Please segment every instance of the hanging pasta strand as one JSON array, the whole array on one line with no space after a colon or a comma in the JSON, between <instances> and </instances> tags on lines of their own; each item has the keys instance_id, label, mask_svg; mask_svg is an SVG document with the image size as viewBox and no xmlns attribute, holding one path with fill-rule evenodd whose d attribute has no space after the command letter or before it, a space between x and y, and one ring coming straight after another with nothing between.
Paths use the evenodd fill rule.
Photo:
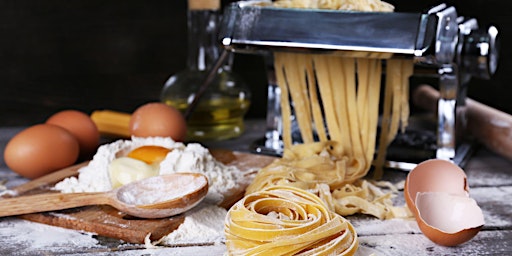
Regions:
<instances>
[{"instance_id":1,"label":"hanging pasta strand","mask_svg":"<svg viewBox=\"0 0 512 256\"><path fill-rule=\"evenodd\" d=\"M308 83L308 88L311 111L313 116L313 120L319 140L320 141L328 141L327 134L325 128L325 123L322 112L321 104L319 104L318 89L318 85L316 81L316 78L313 64L313 60L312 56L308 54L304 54L303 57L305 60L306 75Z\"/></svg>"},{"instance_id":2,"label":"hanging pasta strand","mask_svg":"<svg viewBox=\"0 0 512 256\"><path fill-rule=\"evenodd\" d=\"M349 173L360 173L362 169L364 169L366 165L365 154L363 148L363 144L360 131L360 119L358 112L356 98L357 97L356 90L357 85L355 76L356 74L355 63L355 59L351 58L340 58L343 64L345 79L345 99L344 99L347 116L347 121L348 127L347 132L351 141L352 153L351 157L353 158L350 164Z\"/></svg>"},{"instance_id":3,"label":"hanging pasta strand","mask_svg":"<svg viewBox=\"0 0 512 256\"><path fill-rule=\"evenodd\" d=\"M368 116L369 114L369 107L368 103L369 98L370 72L368 72L370 65L370 59L356 59L357 79L357 100L356 98L358 114L361 126L360 133L362 138L366 138L366 134L368 134L370 121ZM363 140L363 149L366 153L369 146L367 142Z\"/></svg>"},{"instance_id":4,"label":"hanging pasta strand","mask_svg":"<svg viewBox=\"0 0 512 256\"><path fill-rule=\"evenodd\" d=\"M286 57L281 53L274 53L274 61L276 77L277 82L281 91L280 102L281 100L281 114L283 129L282 136L284 147L287 148L291 147L293 143L292 141L291 122L291 105L289 99L288 87L288 83L286 79L285 70L285 63Z\"/></svg>"},{"instance_id":5,"label":"hanging pasta strand","mask_svg":"<svg viewBox=\"0 0 512 256\"><path fill-rule=\"evenodd\" d=\"M371 162L374 158L374 154L376 146L378 121L379 113L379 104L381 85L381 81L382 65L381 60L375 59L370 61L369 69L367 71L369 74L370 79L369 79L368 102L368 106L369 112L368 117L369 127L367 135L367 143L368 143L366 156L368 160L367 164L367 169L370 169Z\"/></svg>"},{"instance_id":6,"label":"hanging pasta strand","mask_svg":"<svg viewBox=\"0 0 512 256\"><path fill-rule=\"evenodd\" d=\"M339 147L342 148L343 156L353 157L352 146L350 135L350 123L347 105L347 98L346 87L348 86L346 78L347 76L344 66L343 59L337 56L322 56L329 61L328 70L331 82L330 86L334 100L334 109L328 109L336 114L340 134L340 138L337 142L339 143ZM331 132L330 128L328 132Z\"/></svg>"},{"instance_id":7,"label":"hanging pasta strand","mask_svg":"<svg viewBox=\"0 0 512 256\"><path fill-rule=\"evenodd\" d=\"M402 92L402 65L402 61L397 59L387 59L386 78L386 86L390 86L392 91L391 96L391 109L389 127L390 125L388 132L386 136L386 147L395 137L399 129L401 114Z\"/></svg>"},{"instance_id":8,"label":"hanging pasta strand","mask_svg":"<svg viewBox=\"0 0 512 256\"><path fill-rule=\"evenodd\" d=\"M408 119L410 114L409 103L409 93L410 95L409 86L409 78L413 75L414 69L413 60L401 60L402 77L402 81L401 85L402 87L401 110L401 115L400 119L401 123L401 127L400 128L401 132L405 132L405 130L408 124Z\"/></svg>"},{"instance_id":9,"label":"hanging pasta strand","mask_svg":"<svg viewBox=\"0 0 512 256\"><path fill-rule=\"evenodd\" d=\"M404 61L396 59L388 59L386 67L386 78L385 91L382 121L381 122L381 131L379 143L379 148L376 161L375 162L376 169L374 179L380 179L383 174L383 166L387 152L387 148L398 132L399 128L405 129L405 126L400 127L400 123L404 124L405 121L401 121L401 118L405 118L403 113L408 113L408 109L404 109L403 105L404 104L404 88L409 87L407 82L407 86L401 85L408 80L409 74L403 74L404 67L402 65ZM413 65L410 61L409 65Z\"/></svg>"},{"instance_id":10,"label":"hanging pasta strand","mask_svg":"<svg viewBox=\"0 0 512 256\"><path fill-rule=\"evenodd\" d=\"M317 83L320 93L324 111L325 119L327 126L330 140L335 141L342 141L341 128L339 125L338 118L336 114L333 110L335 109L334 98L332 90L330 84L332 84L331 79L329 75L328 65L329 65L328 61L322 54L313 56L315 71L316 71ZM338 154L343 154L343 147L337 146L335 150Z\"/></svg>"},{"instance_id":11,"label":"hanging pasta strand","mask_svg":"<svg viewBox=\"0 0 512 256\"><path fill-rule=\"evenodd\" d=\"M365 160L366 162L365 169L369 169L374 156L375 148L375 141L377 128L378 110L378 106L380 94L380 81L381 83L380 75L381 71L380 60L376 59L357 59L357 67L358 85L357 98L358 114L361 125L361 135Z\"/></svg>"},{"instance_id":12,"label":"hanging pasta strand","mask_svg":"<svg viewBox=\"0 0 512 256\"><path fill-rule=\"evenodd\" d=\"M311 115L307 93L307 79L305 73L305 61L301 54L283 53L285 57L293 61L288 63L288 71L285 75L288 82L289 93L294 104L293 105L294 113L300 130L303 143L313 143L313 132Z\"/></svg>"}]
</instances>

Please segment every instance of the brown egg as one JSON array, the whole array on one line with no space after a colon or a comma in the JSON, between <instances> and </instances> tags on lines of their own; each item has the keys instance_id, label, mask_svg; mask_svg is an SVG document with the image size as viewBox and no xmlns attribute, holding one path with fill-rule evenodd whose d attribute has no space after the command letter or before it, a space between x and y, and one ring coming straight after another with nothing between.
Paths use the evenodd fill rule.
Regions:
<instances>
[{"instance_id":1,"label":"brown egg","mask_svg":"<svg viewBox=\"0 0 512 256\"><path fill-rule=\"evenodd\" d=\"M130 134L137 137L170 137L176 141L184 141L186 134L186 122L182 114L176 109L163 103L148 103L137 108L132 114L129 125Z\"/></svg>"},{"instance_id":2,"label":"brown egg","mask_svg":"<svg viewBox=\"0 0 512 256\"><path fill-rule=\"evenodd\" d=\"M446 246L454 246L468 241L476 235L484 224L484 219L482 211L478 206L475 200L469 197L469 188L467 182L467 178L464 172L461 168L449 161L437 159L425 161L419 164L408 174L404 189L404 197L409 208L414 214L419 227L425 236L435 243Z\"/></svg>"},{"instance_id":3,"label":"brown egg","mask_svg":"<svg viewBox=\"0 0 512 256\"><path fill-rule=\"evenodd\" d=\"M79 154L79 144L75 137L65 129L61 127L49 124L39 124L30 127L22 131L13 137L8 143L5 149L4 154L5 162L10 169L24 177L32 179L40 177L52 172L71 165L75 163Z\"/></svg>"},{"instance_id":4,"label":"brown egg","mask_svg":"<svg viewBox=\"0 0 512 256\"><path fill-rule=\"evenodd\" d=\"M80 159L83 160L89 159L93 156L97 149L99 145L100 135L97 127L93 121L90 116L80 111L74 110L65 110L56 113L49 117L46 122L48 124L53 124L64 128L74 135L78 141L80 148Z\"/></svg>"}]
</instances>

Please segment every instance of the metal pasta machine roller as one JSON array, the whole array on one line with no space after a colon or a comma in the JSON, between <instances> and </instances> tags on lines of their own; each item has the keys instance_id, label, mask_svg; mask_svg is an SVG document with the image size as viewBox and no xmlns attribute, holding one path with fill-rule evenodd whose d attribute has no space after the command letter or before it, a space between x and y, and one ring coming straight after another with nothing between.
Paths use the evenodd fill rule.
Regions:
<instances>
[{"instance_id":1,"label":"metal pasta machine roller","mask_svg":"<svg viewBox=\"0 0 512 256\"><path fill-rule=\"evenodd\" d=\"M229 51L243 53L262 54L268 58L273 51L289 51L349 55L356 53L365 52L369 55L383 53L392 54L393 58L413 58L415 65L415 71L435 78L440 95L431 131L419 131L412 125L405 134L400 134L388 149L387 166L400 169L411 169L420 161L430 158L448 159L462 165L465 160L470 148L458 134L458 126L464 125L464 100L466 96L466 85L471 77L489 79L497 68L498 56L497 37L498 31L493 25L486 29L480 29L476 19L457 16L456 8L441 4L421 13L381 12L363 12L303 9L294 9L271 7L268 2L248 1L234 2L226 7L220 32L221 45ZM269 76L267 122L267 130L264 139L254 147L255 152L279 155L282 151L279 99L279 90L270 71ZM267 66L272 67L271 60ZM423 128L430 126L418 125Z\"/></svg>"}]
</instances>

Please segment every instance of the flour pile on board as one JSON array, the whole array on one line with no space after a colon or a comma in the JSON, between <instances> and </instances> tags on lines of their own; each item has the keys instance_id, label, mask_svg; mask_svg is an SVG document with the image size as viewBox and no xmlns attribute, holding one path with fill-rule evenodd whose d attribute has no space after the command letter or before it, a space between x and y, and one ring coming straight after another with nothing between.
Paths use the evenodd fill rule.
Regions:
<instances>
[{"instance_id":1,"label":"flour pile on board","mask_svg":"<svg viewBox=\"0 0 512 256\"><path fill-rule=\"evenodd\" d=\"M169 153L164 161L160 165L160 174L163 174L179 172L195 172L204 174L208 179L210 185L208 195L208 197L216 203L220 203L228 193L232 189L236 188L238 183L242 182L243 174L237 167L225 165L219 162L211 155L207 149L198 144L188 144L187 147L180 147L176 148Z\"/></svg>"},{"instance_id":2,"label":"flour pile on board","mask_svg":"<svg viewBox=\"0 0 512 256\"><path fill-rule=\"evenodd\" d=\"M224 230L224 220L228 211L225 209L209 203L201 203L200 205L186 213L186 217L183 223L178 228L178 229L164 237L160 240L152 243L155 244L161 244L169 246L218 245L225 241ZM151 246L150 241L146 241L146 246Z\"/></svg>"},{"instance_id":3,"label":"flour pile on board","mask_svg":"<svg viewBox=\"0 0 512 256\"><path fill-rule=\"evenodd\" d=\"M136 148L147 145L151 145L160 146L168 148L184 147L184 144L175 142L171 139L155 137L153 138L144 138L132 137L132 140L118 140L114 142L100 146L93 158L88 165L79 169L79 176L67 178L55 185L55 189L65 193L80 192L101 192L108 191L112 189L108 168L110 163L116 158L126 154Z\"/></svg>"}]
</instances>

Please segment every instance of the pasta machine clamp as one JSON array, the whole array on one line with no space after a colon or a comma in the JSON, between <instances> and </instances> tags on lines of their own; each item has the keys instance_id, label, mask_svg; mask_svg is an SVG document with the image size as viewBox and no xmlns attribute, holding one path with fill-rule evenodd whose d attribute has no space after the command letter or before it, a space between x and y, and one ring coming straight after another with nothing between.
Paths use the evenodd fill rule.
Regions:
<instances>
[{"instance_id":1,"label":"pasta machine clamp","mask_svg":"<svg viewBox=\"0 0 512 256\"><path fill-rule=\"evenodd\" d=\"M433 70L438 77L440 96L438 103L436 158L447 159L461 164L463 158L457 149L456 118L458 125L464 125L463 110L467 82L473 77L489 79L496 70L498 59L498 29L492 25L487 30L479 29L477 19L471 18L459 17L454 7L441 4L421 13L385 12L365 12L279 8L271 6L268 1L241 1L230 4L225 10L220 31L220 41L225 50L236 52L268 55L274 51L287 51L304 52L373 58L413 58L416 67L424 67ZM259 152L281 155L283 146L278 135L282 131L279 122L280 115L278 105L279 97L271 98L270 93L279 93L274 82L269 79L269 104L267 114L267 131L264 145L254 148ZM416 164L408 165L404 163L396 168L409 169Z\"/></svg>"}]
</instances>

